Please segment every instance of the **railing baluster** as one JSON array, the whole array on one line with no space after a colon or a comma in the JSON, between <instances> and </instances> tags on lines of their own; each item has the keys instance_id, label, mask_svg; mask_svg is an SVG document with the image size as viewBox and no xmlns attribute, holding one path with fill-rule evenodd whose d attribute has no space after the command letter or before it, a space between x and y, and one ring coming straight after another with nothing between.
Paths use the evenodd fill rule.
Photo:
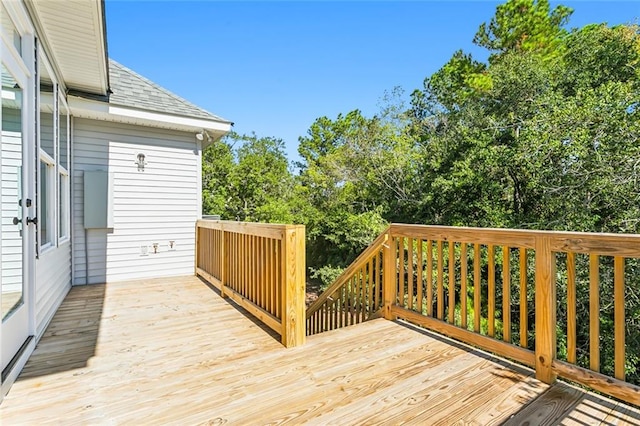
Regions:
<instances>
[{"instance_id":1,"label":"railing baluster","mask_svg":"<svg viewBox=\"0 0 640 426\"><path fill-rule=\"evenodd\" d=\"M614 353L615 360L614 365L614 374L617 379L621 380L625 380L625 283L624 279L625 271L625 259L616 255L614 258L614 337L615 346Z\"/></svg>"},{"instance_id":2,"label":"railing baluster","mask_svg":"<svg viewBox=\"0 0 640 426\"><path fill-rule=\"evenodd\" d=\"M334 314L333 312L334 317L333 322L333 329L341 328L340 327L340 303L341 303L339 290L336 290L331 297L333 298Z\"/></svg>"},{"instance_id":3,"label":"railing baluster","mask_svg":"<svg viewBox=\"0 0 640 426\"><path fill-rule=\"evenodd\" d=\"M253 298L259 306L261 303L261 293L259 271L260 262L259 259L259 250L260 238L255 236L253 238L253 248L252 252L253 258L253 269L252 267L253 274L252 279L254 283L254 296Z\"/></svg>"},{"instance_id":4,"label":"railing baluster","mask_svg":"<svg viewBox=\"0 0 640 426\"><path fill-rule=\"evenodd\" d=\"M347 291L347 286L342 286L344 287L340 287L340 328L344 327L348 325L347 320L347 312L346 308L347 296L346 297Z\"/></svg>"},{"instance_id":5,"label":"railing baluster","mask_svg":"<svg viewBox=\"0 0 640 426\"><path fill-rule=\"evenodd\" d=\"M413 297L414 293L413 282L413 274L414 270L413 261L413 238L408 238L408 246L407 265L408 269L407 274L407 308L413 311Z\"/></svg>"},{"instance_id":6,"label":"railing baluster","mask_svg":"<svg viewBox=\"0 0 640 426\"><path fill-rule=\"evenodd\" d=\"M281 257L282 259L282 243L279 239L277 242L276 240L275 257L275 281L277 283L282 282L282 273L283 275ZM280 317L282 313L282 309L285 307L282 304L282 293L280 285L274 285L276 306L276 316Z\"/></svg>"},{"instance_id":7,"label":"railing baluster","mask_svg":"<svg viewBox=\"0 0 640 426\"><path fill-rule=\"evenodd\" d=\"M487 296L488 300L488 335L494 338L495 332L495 263L495 250L494 245L490 244L488 247L488 292Z\"/></svg>"},{"instance_id":8,"label":"railing baluster","mask_svg":"<svg viewBox=\"0 0 640 426\"><path fill-rule=\"evenodd\" d=\"M255 255L254 251L255 247L255 237L249 234L248 239L248 286L248 296L250 300L256 300L256 285L254 277L255 275Z\"/></svg>"},{"instance_id":9,"label":"railing baluster","mask_svg":"<svg viewBox=\"0 0 640 426\"><path fill-rule=\"evenodd\" d=\"M279 266L278 255L278 241L273 239L271 246L271 252L272 266L271 279L273 283L278 282L278 270ZM277 286L273 284L271 288L272 306L272 311L277 317L279 314L279 300L277 292Z\"/></svg>"},{"instance_id":10,"label":"railing baluster","mask_svg":"<svg viewBox=\"0 0 640 426\"><path fill-rule=\"evenodd\" d=\"M449 241L448 244L449 252L448 257L449 265L448 270L449 280L449 299L449 303L448 322L453 325L455 321L455 244L453 241Z\"/></svg>"},{"instance_id":11,"label":"railing baluster","mask_svg":"<svg viewBox=\"0 0 640 426\"><path fill-rule=\"evenodd\" d=\"M273 314L271 292L271 249L271 238L265 238L264 254L265 256L265 266L264 270L265 276L265 309L269 312Z\"/></svg>"},{"instance_id":12,"label":"railing baluster","mask_svg":"<svg viewBox=\"0 0 640 426\"><path fill-rule=\"evenodd\" d=\"M374 283L375 288L374 295L374 304L376 311L380 306L381 284L381 269L380 267L382 260L377 252L375 257L374 266L375 270L374 279Z\"/></svg>"},{"instance_id":13,"label":"railing baluster","mask_svg":"<svg viewBox=\"0 0 640 426\"><path fill-rule=\"evenodd\" d=\"M511 294L510 250L508 246L503 246L503 340L507 342L511 342Z\"/></svg>"},{"instance_id":14,"label":"railing baluster","mask_svg":"<svg viewBox=\"0 0 640 426\"><path fill-rule=\"evenodd\" d=\"M363 290L362 286L363 282L362 275L362 271L360 268L356 273L356 287L357 289L355 306L356 310L356 323L361 323L362 303L362 298Z\"/></svg>"},{"instance_id":15,"label":"railing baluster","mask_svg":"<svg viewBox=\"0 0 640 426\"><path fill-rule=\"evenodd\" d=\"M373 277L374 273L373 268L373 263L374 259L373 257L369 260L368 269L368 312L367 319L370 319L372 314L376 311L373 303L373 291L374 293L373 284Z\"/></svg>"},{"instance_id":16,"label":"railing baluster","mask_svg":"<svg viewBox=\"0 0 640 426\"><path fill-rule=\"evenodd\" d=\"M480 301L481 291L480 261L480 246L477 242L474 246L474 331L479 334L481 329L480 325L481 311L480 313L481 305Z\"/></svg>"},{"instance_id":17,"label":"railing baluster","mask_svg":"<svg viewBox=\"0 0 640 426\"><path fill-rule=\"evenodd\" d=\"M259 305L264 309L266 305L265 300L265 290L264 279L265 275L264 264L264 252L265 254L264 246L265 242L263 237L258 237L257 258L258 267L257 270L258 292L258 301Z\"/></svg>"},{"instance_id":18,"label":"railing baluster","mask_svg":"<svg viewBox=\"0 0 640 426\"><path fill-rule=\"evenodd\" d=\"M461 245L461 289L460 293L461 315L461 327L466 330L468 326L467 319L467 270L468 266L467 249L467 243L463 242Z\"/></svg>"},{"instance_id":19,"label":"railing baluster","mask_svg":"<svg viewBox=\"0 0 640 426\"><path fill-rule=\"evenodd\" d=\"M355 292L355 276L353 276L350 280L349 292L350 308L350 325L352 325L356 323L356 310L355 303L356 299Z\"/></svg>"},{"instance_id":20,"label":"railing baluster","mask_svg":"<svg viewBox=\"0 0 640 426\"><path fill-rule=\"evenodd\" d=\"M437 264L437 292L436 296L437 302L437 318L442 321L444 314L444 300L443 277L444 274L443 269L443 241L438 239L437 244L437 257L438 255Z\"/></svg>"},{"instance_id":21,"label":"railing baluster","mask_svg":"<svg viewBox=\"0 0 640 426\"><path fill-rule=\"evenodd\" d=\"M433 318L433 290L432 286L433 280L433 248L431 240L427 240L427 274L426 278L427 300L427 315Z\"/></svg>"},{"instance_id":22,"label":"railing baluster","mask_svg":"<svg viewBox=\"0 0 640 426\"><path fill-rule=\"evenodd\" d=\"M360 318L360 322L364 322L366 320L367 304L367 296L368 292L367 281L366 264L361 267L361 288L360 311L361 311Z\"/></svg>"},{"instance_id":23,"label":"railing baluster","mask_svg":"<svg viewBox=\"0 0 640 426\"><path fill-rule=\"evenodd\" d=\"M240 239L239 252L240 262L239 275L240 283L239 281L240 287L240 293L246 297L247 290L246 283L247 285L246 274L246 240L247 236L243 234L239 234Z\"/></svg>"},{"instance_id":24,"label":"railing baluster","mask_svg":"<svg viewBox=\"0 0 640 426\"><path fill-rule=\"evenodd\" d=\"M402 237L398 237L398 256L399 262L398 283L399 289L398 293L399 301L400 306L405 306L405 289L406 285L405 276L405 242L404 244L405 239Z\"/></svg>"},{"instance_id":25,"label":"railing baluster","mask_svg":"<svg viewBox=\"0 0 640 426\"><path fill-rule=\"evenodd\" d=\"M421 238L417 240L417 300L417 304L416 308L421 315L423 312L423 306L424 304L423 297L424 299L423 288L423 241Z\"/></svg>"},{"instance_id":26,"label":"railing baluster","mask_svg":"<svg viewBox=\"0 0 640 426\"><path fill-rule=\"evenodd\" d=\"M363 308L362 304L364 291L364 280L362 268L356 272L357 289L358 289L356 296L356 309L357 323L361 323L362 321Z\"/></svg>"},{"instance_id":27,"label":"railing baluster","mask_svg":"<svg viewBox=\"0 0 640 426\"><path fill-rule=\"evenodd\" d=\"M590 348L590 369L599 373L600 367L599 330L600 313L599 294L599 256L594 254L590 254L589 259L589 275L590 279L589 300L590 301L589 306L590 317L589 322Z\"/></svg>"},{"instance_id":28,"label":"railing baluster","mask_svg":"<svg viewBox=\"0 0 640 426\"><path fill-rule=\"evenodd\" d=\"M520 248L520 301L520 346L524 348L528 348L528 309L527 268L527 253L525 248Z\"/></svg>"},{"instance_id":29,"label":"railing baluster","mask_svg":"<svg viewBox=\"0 0 640 426\"><path fill-rule=\"evenodd\" d=\"M577 303L576 290L576 277L575 254L574 252L568 252L567 255L567 361L573 364L576 364L576 358L577 344L576 339L577 335L576 330L576 307Z\"/></svg>"}]
</instances>

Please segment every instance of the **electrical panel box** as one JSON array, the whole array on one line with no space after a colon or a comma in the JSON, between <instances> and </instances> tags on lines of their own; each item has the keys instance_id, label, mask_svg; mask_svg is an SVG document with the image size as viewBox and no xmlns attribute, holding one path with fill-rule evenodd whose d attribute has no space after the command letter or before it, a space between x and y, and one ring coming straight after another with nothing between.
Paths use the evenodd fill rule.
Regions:
<instances>
[{"instance_id":1,"label":"electrical panel box","mask_svg":"<svg viewBox=\"0 0 640 426\"><path fill-rule=\"evenodd\" d=\"M113 228L113 174L106 171L84 171L84 229L100 229Z\"/></svg>"}]
</instances>

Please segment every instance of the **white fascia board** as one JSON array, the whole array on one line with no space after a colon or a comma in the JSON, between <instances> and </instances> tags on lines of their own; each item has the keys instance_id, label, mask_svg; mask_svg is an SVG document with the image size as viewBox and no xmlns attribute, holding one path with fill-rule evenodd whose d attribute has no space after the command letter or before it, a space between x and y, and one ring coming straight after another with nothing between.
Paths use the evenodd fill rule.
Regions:
<instances>
[{"instance_id":1,"label":"white fascia board","mask_svg":"<svg viewBox=\"0 0 640 426\"><path fill-rule=\"evenodd\" d=\"M99 76L101 91L100 93L107 93L109 88L107 54L106 49L107 43L105 39L105 32L106 18L103 14L103 1L97 1L93 3L93 12L94 18L98 21L94 27L94 36L97 41L99 52L97 56L100 70Z\"/></svg>"},{"instance_id":2,"label":"white fascia board","mask_svg":"<svg viewBox=\"0 0 640 426\"><path fill-rule=\"evenodd\" d=\"M134 124L152 127L167 128L191 132L198 132L204 129L213 133L218 137L222 136L231 130L231 123L205 119L173 115L112 105L105 102L95 101L73 96L68 96L68 102L70 111L73 116L77 117Z\"/></svg>"}]
</instances>

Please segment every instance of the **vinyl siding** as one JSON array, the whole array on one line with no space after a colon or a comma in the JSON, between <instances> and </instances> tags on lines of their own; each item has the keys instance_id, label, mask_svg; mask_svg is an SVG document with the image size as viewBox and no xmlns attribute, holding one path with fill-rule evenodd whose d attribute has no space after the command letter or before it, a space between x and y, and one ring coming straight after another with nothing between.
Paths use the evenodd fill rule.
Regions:
<instances>
[{"instance_id":1,"label":"vinyl siding","mask_svg":"<svg viewBox=\"0 0 640 426\"><path fill-rule=\"evenodd\" d=\"M194 226L199 214L200 185L199 181L200 153L193 134L94 120L74 119L74 153L72 191L74 215L73 233L74 279L74 284L97 283L143 278L192 274L194 262ZM83 176L85 170L104 170L113 173L113 205L114 225L113 229L84 229L84 192ZM135 162L139 153L145 154L147 164L144 171L139 171ZM147 247L149 255L141 257L141 246ZM169 251L169 241L175 241L175 251ZM153 243L158 243L158 253L153 253ZM88 248L88 259L84 248Z\"/></svg>"},{"instance_id":2,"label":"vinyl siding","mask_svg":"<svg viewBox=\"0 0 640 426\"><path fill-rule=\"evenodd\" d=\"M36 308L36 338L39 339L42 335L53 316L71 287L71 253L70 242L68 241L56 247L53 247L40 254L39 258L36 262L36 298L35 302Z\"/></svg>"},{"instance_id":3,"label":"vinyl siding","mask_svg":"<svg viewBox=\"0 0 640 426\"><path fill-rule=\"evenodd\" d=\"M3 107L2 114L1 174L2 195L1 212L2 257L1 266L3 292L15 292L20 291L22 284L22 238L20 232L22 225L14 226L12 221L14 217L20 217L18 203L17 205L21 169L22 161L22 151L20 116L20 110Z\"/></svg>"}]
</instances>

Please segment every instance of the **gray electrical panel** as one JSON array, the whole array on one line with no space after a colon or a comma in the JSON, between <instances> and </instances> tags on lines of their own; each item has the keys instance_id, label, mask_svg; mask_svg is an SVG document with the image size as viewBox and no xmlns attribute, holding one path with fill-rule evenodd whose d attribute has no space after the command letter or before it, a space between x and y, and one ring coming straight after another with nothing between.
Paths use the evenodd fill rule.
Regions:
<instances>
[{"instance_id":1,"label":"gray electrical panel","mask_svg":"<svg viewBox=\"0 0 640 426\"><path fill-rule=\"evenodd\" d=\"M113 228L113 174L106 171L84 171L84 229L98 229Z\"/></svg>"}]
</instances>

